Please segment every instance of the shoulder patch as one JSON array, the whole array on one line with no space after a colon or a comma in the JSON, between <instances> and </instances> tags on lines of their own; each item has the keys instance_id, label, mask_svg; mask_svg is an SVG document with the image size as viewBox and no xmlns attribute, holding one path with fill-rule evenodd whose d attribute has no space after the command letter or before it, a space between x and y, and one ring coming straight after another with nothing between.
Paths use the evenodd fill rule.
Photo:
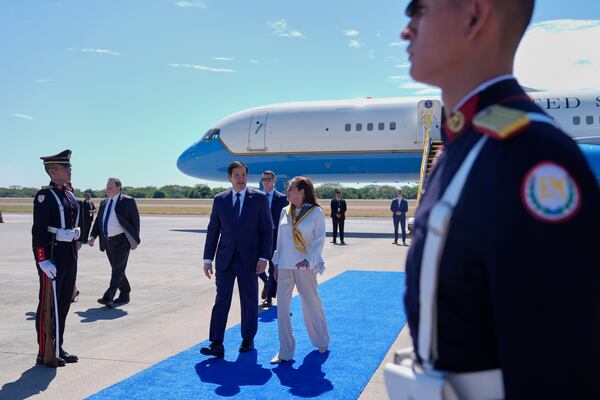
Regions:
<instances>
[{"instance_id":1,"label":"shoulder patch","mask_svg":"<svg viewBox=\"0 0 600 400\"><path fill-rule=\"evenodd\" d=\"M531 123L527 112L499 105L492 105L479 112L473 120L473 126L479 131L486 135L499 140L505 140L517 134L527 127Z\"/></svg>"},{"instance_id":2,"label":"shoulder patch","mask_svg":"<svg viewBox=\"0 0 600 400\"><path fill-rule=\"evenodd\" d=\"M43 203L43 202L45 199L45 195L41 194L37 196L37 200L39 203Z\"/></svg>"},{"instance_id":3,"label":"shoulder patch","mask_svg":"<svg viewBox=\"0 0 600 400\"><path fill-rule=\"evenodd\" d=\"M530 169L523 179L522 184L522 200L525 207L530 214L537 219L543 222L550 223L558 223L566 221L570 219L577 214L581 205L581 200L580 189L575 181L563 166L551 161L544 161L536 165Z\"/></svg>"}]
</instances>

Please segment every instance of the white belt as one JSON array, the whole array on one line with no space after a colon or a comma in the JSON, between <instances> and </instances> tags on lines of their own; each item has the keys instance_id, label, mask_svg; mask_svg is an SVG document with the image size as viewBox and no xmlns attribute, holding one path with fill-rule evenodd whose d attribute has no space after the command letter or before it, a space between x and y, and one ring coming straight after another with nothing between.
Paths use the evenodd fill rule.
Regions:
<instances>
[{"instance_id":1,"label":"white belt","mask_svg":"<svg viewBox=\"0 0 600 400\"><path fill-rule=\"evenodd\" d=\"M499 400L504 399L504 393L502 373L500 369L488 370L464 373L454 373L427 369L414 360L414 352L412 348L398 350L394 359L394 364L388 363L384 369L385 380L389 397L393 400L404 400L408 399L417 400Z\"/></svg>"},{"instance_id":2,"label":"white belt","mask_svg":"<svg viewBox=\"0 0 600 400\"><path fill-rule=\"evenodd\" d=\"M446 380L450 382L461 400L499 400L504 398L504 394L502 373L500 369L489 370L465 373L451 373L445 375Z\"/></svg>"},{"instance_id":3,"label":"white belt","mask_svg":"<svg viewBox=\"0 0 600 400\"><path fill-rule=\"evenodd\" d=\"M65 229L48 226L47 231L51 233L55 234L55 240L63 242L71 242L78 239L80 235L80 228L70 229Z\"/></svg>"}]
</instances>

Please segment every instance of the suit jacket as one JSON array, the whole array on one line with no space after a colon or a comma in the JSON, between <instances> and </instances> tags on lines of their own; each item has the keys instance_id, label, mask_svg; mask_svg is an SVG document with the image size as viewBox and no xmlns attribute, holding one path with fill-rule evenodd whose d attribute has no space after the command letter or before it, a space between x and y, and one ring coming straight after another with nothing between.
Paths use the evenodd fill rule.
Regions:
<instances>
[{"instance_id":1,"label":"suit jacket","mask_svg":"<svg viewBox=\"0 0 600 400\"><path fill-rule=\"evenodd\" d=\"M395 217L401 217L394 214L398 211L399 211L403 214L400 216L405 216L407 211L408 211L408 204L407 200L403 198L399 205L398 202L398 198L394 198L396 199L392 200L390 209L393 213L394 218Z\"/></svg>"},{"instance_id":2,"label":"suit jacket","mask_svg":"<svg viewBox=\"0 0 600 400\"><path fill-rule=\"evenodd\" d=\"M235 218L233 208L233 190L229 189L216 195L214 199L206 237L203 260L212 260L216 257L216 269L226 270L235 252L240 252L243 267L254 269L259 258L270 260L272 256L272 242L273 238L272 227L272 219L265 193L248 187L238 222Z\"/></svg>"},{"instance_id":3,"label":"suit jacket","mask_svg":"<svg viewBox=\"0 0 600 400\"><path fill-rule=\"evenodd\" d=\"M276 248L276 241L279 223L281 214L281 210L286 207L289 203L286 195L274 189L273 199L271 205L271 212L272 220L274 225L273 234L273 250L277 249Z\"/></svg>"},{"instance_id":4,"label":"suit jacket","mask_svg":"<svg viewBox=\"0 0 600 400\"><path fill-rule=\"evenodd\" d=\"M140 218L135 199L121 193L115 205L115 211L118 221L122 228L130 244L130 249L135 249L141 242L139 235L140 231ZM106 247L106 242L104 236L103 227L104 215L106 207L108 203L108 197L101 201L98 214L93 226L90 236L95 238L100 236L100 250L104 251Z\"/></svg>"},{"instance_id":5,"label":"suit jacket","mask_svg":"<svg viewBox=\"0 0 600 400\"><path fill-rule=\"evenodd\" d=\"M337 208L338 210L338 200L334 198L334 199L331 200L331 217L333 218L337 218L336 215L338 213ZM338 218L340 219L345 219L345 212L347 211L347 207L346 202L343 198L339 200L340 204L339 206L340 210L339 212L342 216Z\"/></svg>"}]
</instances>

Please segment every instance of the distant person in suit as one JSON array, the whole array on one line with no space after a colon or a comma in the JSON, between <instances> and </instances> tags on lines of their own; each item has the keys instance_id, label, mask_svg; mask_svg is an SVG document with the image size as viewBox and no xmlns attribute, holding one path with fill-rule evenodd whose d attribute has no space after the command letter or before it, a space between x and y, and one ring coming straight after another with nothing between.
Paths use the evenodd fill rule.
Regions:
<instances>
[{"instance_id":1,"label":"distant person in suit","mask_svg":"<svg viewBox=\"0 0 600 400\"><path fill-rule=\"evenodd\" d=\"M277 179L273 171L268 170L263 172L261 180L263 184L264 190L268 200L273 222L273 252L276 248L276 244L279 221L282 209L288 205L287 196L275 189L275 184ZM275 298L277 289L277 282L273 275L273 263L269 262L269 273L268 278L265 272L259 276L265 284L261 296L263 300L262 307L264 308L268 308L272 306L272 298Z\"/></svg>"},{"instance_id":2,"label":"distant person in suit","mask_svg":"<svg viewBox=\"0 0 600 400\"><path fill-rule=\"evenodd\" d=\"M390 209L393 213L394 235L394 244L398 244L398 228L400 224L402 236L402 244L406 246L406 214L408 210L408 204L407 200L403 198L403 194L402 190L397 190L397 198L392 200Z\"/></svg>"},{"instance_id":3,"label":"distant person in suit","mask_svg":"<svg viewBox=\"0 0 600 400\"><path fill-rule=\"evenodd\" d=\"M324 213L317 202L313 184L307 177L297 176L292 179L287 190L287 194L290 204L282 211L277 240L277 247L272 260L275 265L275 276L278 281L277 308L279 339L279 351L271 361L272 365L291 360L295 351L295 342L290 315L290 304L293 290L296 285L301 298L304 321L312 344L322 353L328 352L329 337L326 319L317 288L317 273L323 274L325 267L321 254L324 246L326 233Z\"/></svg>"},{"instance_id":4,"label":"distant person in suit","mask_svg":"<svg viewBox=\"0 0 600 400\"><path fill-rule=\"evenodd\" d=\"M337 237L338 229L339 227L340 244L345 246L344 237L344 231L345 213L347 210L346 200L342 199L342 195L340 190L335 190L335 199L331 199L331 216L333 224L333 239L332 243L337 245Z\"/></svg>"},{"instance_id":5,"label":"distant person in suit","mask_svg":"<svg viewBox=\"0 0 600 400\"><path fill-rule=\"evenodd\" d=\"M242 341L239 351L246 352L254 349L254 338L257 331L258 315L258 275L264 272L272 255L273 223L266 194L261 191L246 187L248 178L248 168L243 162L235 161L228 166L227 172L232 188L218 194L214 198L204 249L204 273L210 280L213 274L212 262L216 254L216 297L211 316L209 338L212 344L201 349L200 354L224 358L224 334L232 298L234 283L236 278L240 297L241 309L241 331Z\"/></svg>"},{"instance_id":6,"label":"distant person in suit","mask_svg":"<svg viewBox=\"0 0 600 400\"><path fill-rule=\"evenodd\" d=\"M91 228L96 212L96 208L94 204L91 200L91 193L86 192L82 204L82 213L81 215L83 224L82 231L81 242L85 244L88 243L89 236Z\"/></svg>"},{"instance_id":7,"label":"distant person in suit","mask_svg":"<svg viewBox=\"0 0 600 400\"><path fill-rule=\"evenodd\" d=\"M111 308L115 305L129 303L131 288L125 272L130 251L136 249L140 242L140 218L135 199L122 193L122 184L119 179L110 177L107 182L106 187L107 198L101 201L98 215L92 229L89 245L93 247L96 237L100 236L100 250L106 252L112 271L109 287L97 302ZM114 299L117 289L120 293L118 298Z\"/></svg>"}]
</instances>

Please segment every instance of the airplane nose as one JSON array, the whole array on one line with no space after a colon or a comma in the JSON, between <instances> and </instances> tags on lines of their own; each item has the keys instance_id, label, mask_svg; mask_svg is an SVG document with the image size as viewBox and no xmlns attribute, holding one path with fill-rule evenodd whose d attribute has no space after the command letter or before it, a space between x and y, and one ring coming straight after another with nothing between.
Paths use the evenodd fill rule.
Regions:
<instances>
[{"instance_id":1,"label":"airplane nose","mask_svg":"<svg viewBox=\"0 0 600 400\"><path fill-rule=\"evenodd\" d=\"M177 168L182 172L187 175L191 175L192 169L192 161L197 157L198 153L198 143L195 143L184 151L179 157L177 161Z\"/></svg>"}]
</instances>

